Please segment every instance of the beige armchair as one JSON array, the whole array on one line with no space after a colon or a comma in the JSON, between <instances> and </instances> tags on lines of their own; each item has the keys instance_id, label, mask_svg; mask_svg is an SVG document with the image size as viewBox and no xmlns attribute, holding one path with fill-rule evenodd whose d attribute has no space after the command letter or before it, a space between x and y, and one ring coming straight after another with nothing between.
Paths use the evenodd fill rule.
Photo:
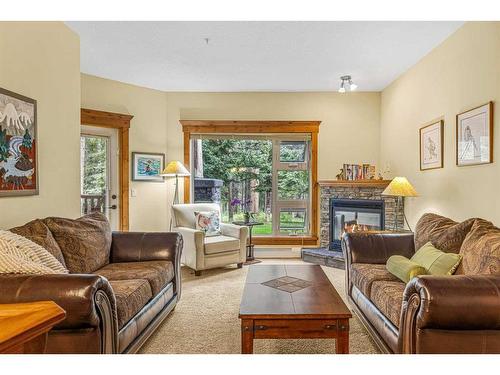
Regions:
<instances>
[{"instance_id":1,"label":"beige armchair","mask_svg":"<svg viewBox=\"0 0 500 375\"><path fill-rule=\"evenodd\" d=\"M181 232L184 242L184 246L180 262L196 271L194 275L199 276L203 270L221 267L231 264L237 264L238 268L241 268L246 258L246 246L248 234L248 227L220 223L221 235L207 237L204 232L195 229L195 212L204 211L218 211L220 216L220 205L212 203L196 203L192 204L176 204L172 206L173 231Z\"/></svg>"}]
</instances>

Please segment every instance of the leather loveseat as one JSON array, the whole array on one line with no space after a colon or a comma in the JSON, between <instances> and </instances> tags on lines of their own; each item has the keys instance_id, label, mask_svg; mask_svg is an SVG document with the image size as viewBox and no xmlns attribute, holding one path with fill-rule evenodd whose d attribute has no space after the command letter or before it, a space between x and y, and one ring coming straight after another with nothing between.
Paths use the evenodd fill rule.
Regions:
<instances>
[{"instance_id":1,"label":"leather loveseat","mask_svg":"<svg viewBox=\"0 0 500 375\"><path fill-rule=\"evenodd\" d=\"M417 224L415 233L350 233L344 235L342 245L346 261L346 290L350 304L381 350L390 353L500 353L500 229L481 219L469 219L461 223L433 214L424 214ZM386 271L385 263L391 255L402 255L409 258L428 241L445 252L461 253L463 260L453 276L435 276L429 275L414 277L407 285Z\"/></svg>"},{"instance_id":2,"label":"leather loveseat","mask_svg":"<svg viewBox=\"0 0 500 375\"><path fill-rule=\"evenodd\" d=\"M49 218L34 221L10 230L41 245L54 255L69 270L70 274L32 275L0 275L0 303L14 303L47 300L56 301L66 312L66 319L57 325L49 332L46 349L47 353L135 353L161 322L175 307L181 293L180 259L182 248L182 236L176 233L111 232L106 218L100 214L92 214L75 220L60 218Z\"/></svg>"}]
</instances>

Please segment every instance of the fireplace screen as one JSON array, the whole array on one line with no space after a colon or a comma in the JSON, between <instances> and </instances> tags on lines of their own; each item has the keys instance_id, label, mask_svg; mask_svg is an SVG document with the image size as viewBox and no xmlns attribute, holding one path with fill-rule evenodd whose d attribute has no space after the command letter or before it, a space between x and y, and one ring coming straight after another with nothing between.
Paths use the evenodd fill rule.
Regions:
<instances>
[{"instance_id":1,"label":"fireplace screen","mask_svg":"<svg viewBox=\"0 0 500 375\"><path fill-rule=\"evenodd\" d=\"M362 231L375 231L384 229L384 201L380 200L369 200L341 199L332 199L330 206L330 250L341 250L341 239L344 233L348 233Z\"/></svg>"}]
</instances>

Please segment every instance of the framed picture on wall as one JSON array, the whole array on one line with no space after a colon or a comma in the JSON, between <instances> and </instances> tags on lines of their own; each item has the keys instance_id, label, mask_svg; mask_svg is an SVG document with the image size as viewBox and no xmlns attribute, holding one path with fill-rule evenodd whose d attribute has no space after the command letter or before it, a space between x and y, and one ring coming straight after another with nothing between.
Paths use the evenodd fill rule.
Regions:
<instances>
[{"instance_id":1,"label":"framed picture on wall","mask_svg":"<svg viewBox=\"0 0 500 375\"><path fill-rule=\"evenodd\" d=\"M491 102L461 113L456 116L456 162L458 166L462 166L483 164L492 163L493 159L493 103Z\"/></svg>"},{"instance_id":2,"label":"framed picture on wall","mask_svg":"<svg viewBox=\"0 0 500 375\"><path fill-rule=\"evenodd\" d=\"M160 173L163 171L165 163L165 154L159 153L154 153L132 152L132 180L135 181L163 182L164 180Z\"/></svg>"},{"instance_id":3,"label":"framed picture on wall","mask_svg":"<svg viewBox=\"0 0 500 375\"><path fill-rule=\"evenodd\" d=\"M15 196L38 195L39 189L37 148L38 150L37 125L37 103L34 99L0 88L0 196Z\"/></svg>"},{"instance_id":4,"label":"framed picture on wall","mask_svg":"<svg viewBox=\"0 0 500 375\"><path fill-rule=\"evenodd\" d=\"M432 169L443 168L443 139L444 123L442 119L438 119L433 121L427 125L421 127L419 131L420 135L420 170L428 170Z\"/></svg>"}]
</instances>

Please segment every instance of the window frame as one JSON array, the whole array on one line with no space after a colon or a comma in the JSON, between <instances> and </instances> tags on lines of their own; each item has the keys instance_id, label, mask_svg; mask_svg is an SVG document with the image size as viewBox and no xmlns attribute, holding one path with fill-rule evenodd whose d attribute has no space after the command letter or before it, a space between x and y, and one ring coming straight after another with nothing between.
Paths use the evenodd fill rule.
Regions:
<instances>
[{"instance_id":1,"label":"window frame","mask_svg":"<svg viewBox=\"0 0 500 375\"><path fill-rule=\"evenodd\" d=\"M253 238L253 243L257 245L316 245L318 241L318 225L319 221L318 214L318 199L319 193L317 169L318 165L317 157L318 153L318 137L320 121L256 121L204 120L180 120L183 132L184 156L184 164L191 167L191 136L197 134L281 134L285 137L295 133L306 133L310 135L310 142L308 155L310 164L310 192L309 196L310 204L309 212L310 216L310 234L306 236L261 236ZM189 177L183 178L184 190L184 202L189 204L191 195L191 185Z\"/></svg>"}]
</instances>

